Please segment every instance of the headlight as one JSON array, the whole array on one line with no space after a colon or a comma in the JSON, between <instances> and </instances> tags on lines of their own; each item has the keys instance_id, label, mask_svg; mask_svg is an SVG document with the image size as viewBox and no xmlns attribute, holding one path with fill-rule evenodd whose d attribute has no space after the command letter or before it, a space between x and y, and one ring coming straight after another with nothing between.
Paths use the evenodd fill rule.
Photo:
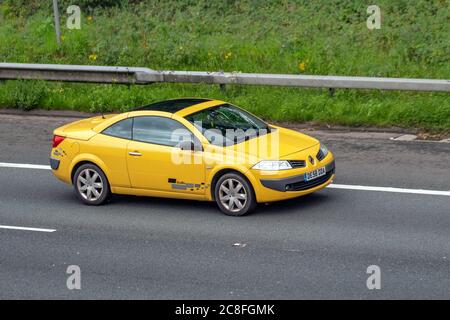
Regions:
<instances>
[{"instance_id":1,"label":"headlight","mask_svg":"<svg viewBox=\"0 0 450 320\"><path fill-rule=\"evenodd\" d=\"M322 153L323 154L323 158L324 158L328 155L328 151L329 152L327 147L325 145L321 144L320 149L320 150Z\"/></svg>"},{"instance_id":2,"label":"headlight","mask_svg":"<svg viewBox=\"0 0 450 320\"><path fill-rule=\"evenodd\" d=\"M261 170L272 171L283 170L292 169L292 167L288 161L283 161L279 160L281 161L261 161L252 167L252 169Z\"/></svg>"}]
</instances>

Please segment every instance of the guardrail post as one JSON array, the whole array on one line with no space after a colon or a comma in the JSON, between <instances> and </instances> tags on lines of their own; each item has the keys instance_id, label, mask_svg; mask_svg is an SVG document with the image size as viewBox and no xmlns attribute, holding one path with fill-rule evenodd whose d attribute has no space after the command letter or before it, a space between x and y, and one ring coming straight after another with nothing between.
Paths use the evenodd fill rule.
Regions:
<instances>
[{"instance_id":1,"label":"guardrail post","mask_svg":"<svg viewBox=\"0 0 450 320\"><path fill-rule=\"evenodd\" d=\"M219 84L220 89L222 92L223 93L227 92L226 91L226 85L224 84Z\"/></svg>"},{"instance_id":2,"label":"guardrail post","mask_svg":"<svg viewBox=\"0 0 450 320\"><path fill-rule=\"evenodd\" d=\"M60 20L59 9L57 0L53 0L54 19L55 29L57 40L58 47L59 46L61 46L61 35Z\"/></svg>"},{"instance_id":3,"label":"guardrail post","mask_svg":"<svg viewBox=\"0 0 450 320\"><path fill-rule=\"evenodd\" d=\"M330 97L334 97L334 96L336 89L334 88L328 88L328 92Z\"/></svg>"}]
</instances>

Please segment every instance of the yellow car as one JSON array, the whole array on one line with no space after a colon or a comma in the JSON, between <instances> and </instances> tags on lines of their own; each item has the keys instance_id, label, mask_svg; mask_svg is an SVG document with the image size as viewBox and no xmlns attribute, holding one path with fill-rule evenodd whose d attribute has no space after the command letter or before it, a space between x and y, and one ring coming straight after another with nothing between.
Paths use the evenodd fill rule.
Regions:
<instances>
[{"instance_id":1,"label":"yellow car","mask_svg":"<svg viewBox=\"0 0 450 320\"><path fill-rule=\"evenodd\" d=\"M74 186L77 197L86 205L99 205L105 202L111 194L118 194L214 201L226 215L241 216L253 210L257 203L265 203L302 196L324 188L333 181L335 173L335 164L333 154L316 139L295 131L268 124L244 110L223 101L191 98L162 101L142 107L130 112L95 117L74 122L55 129L50 164L54 175L61 180Z\"/></svg>"}]
</instances>

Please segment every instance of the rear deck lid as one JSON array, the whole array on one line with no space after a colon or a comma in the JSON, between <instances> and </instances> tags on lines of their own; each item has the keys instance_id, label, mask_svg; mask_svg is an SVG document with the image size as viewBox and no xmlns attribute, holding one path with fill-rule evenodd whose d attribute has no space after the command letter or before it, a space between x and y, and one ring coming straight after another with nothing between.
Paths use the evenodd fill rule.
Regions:
<instances>
[{"instance_id":1,"label":"rear deck lid","mask_svg":"<svg viewBox=\"0 0 450 320\"><path fill-rule=\"evenodd\" d=\"M54 134L59 136L81 140L88 140L94 136L97 132L92 129L116 115L112 114L113 115L98 116L90 118L84 119L69 123L58 128L54 132Z\"/></svg>"}]
</instances>

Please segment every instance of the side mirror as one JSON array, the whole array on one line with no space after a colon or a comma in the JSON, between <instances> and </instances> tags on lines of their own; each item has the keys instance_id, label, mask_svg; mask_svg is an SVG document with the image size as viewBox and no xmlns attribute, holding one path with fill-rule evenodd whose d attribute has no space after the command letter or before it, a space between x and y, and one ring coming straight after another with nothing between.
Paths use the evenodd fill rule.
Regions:
<instances>
[{"instance_id":1,"label":"side mirror","mask_svg":"<svg viewBox=\"0 0 450 320\"><path fill-rule=\"evenodd\" d=\"M203 148L200 142L195 142L191 140L187 140L189 141L181 141L179 145L180 149L186 151L203 151Z\"/></svg>"}]
</instances>

